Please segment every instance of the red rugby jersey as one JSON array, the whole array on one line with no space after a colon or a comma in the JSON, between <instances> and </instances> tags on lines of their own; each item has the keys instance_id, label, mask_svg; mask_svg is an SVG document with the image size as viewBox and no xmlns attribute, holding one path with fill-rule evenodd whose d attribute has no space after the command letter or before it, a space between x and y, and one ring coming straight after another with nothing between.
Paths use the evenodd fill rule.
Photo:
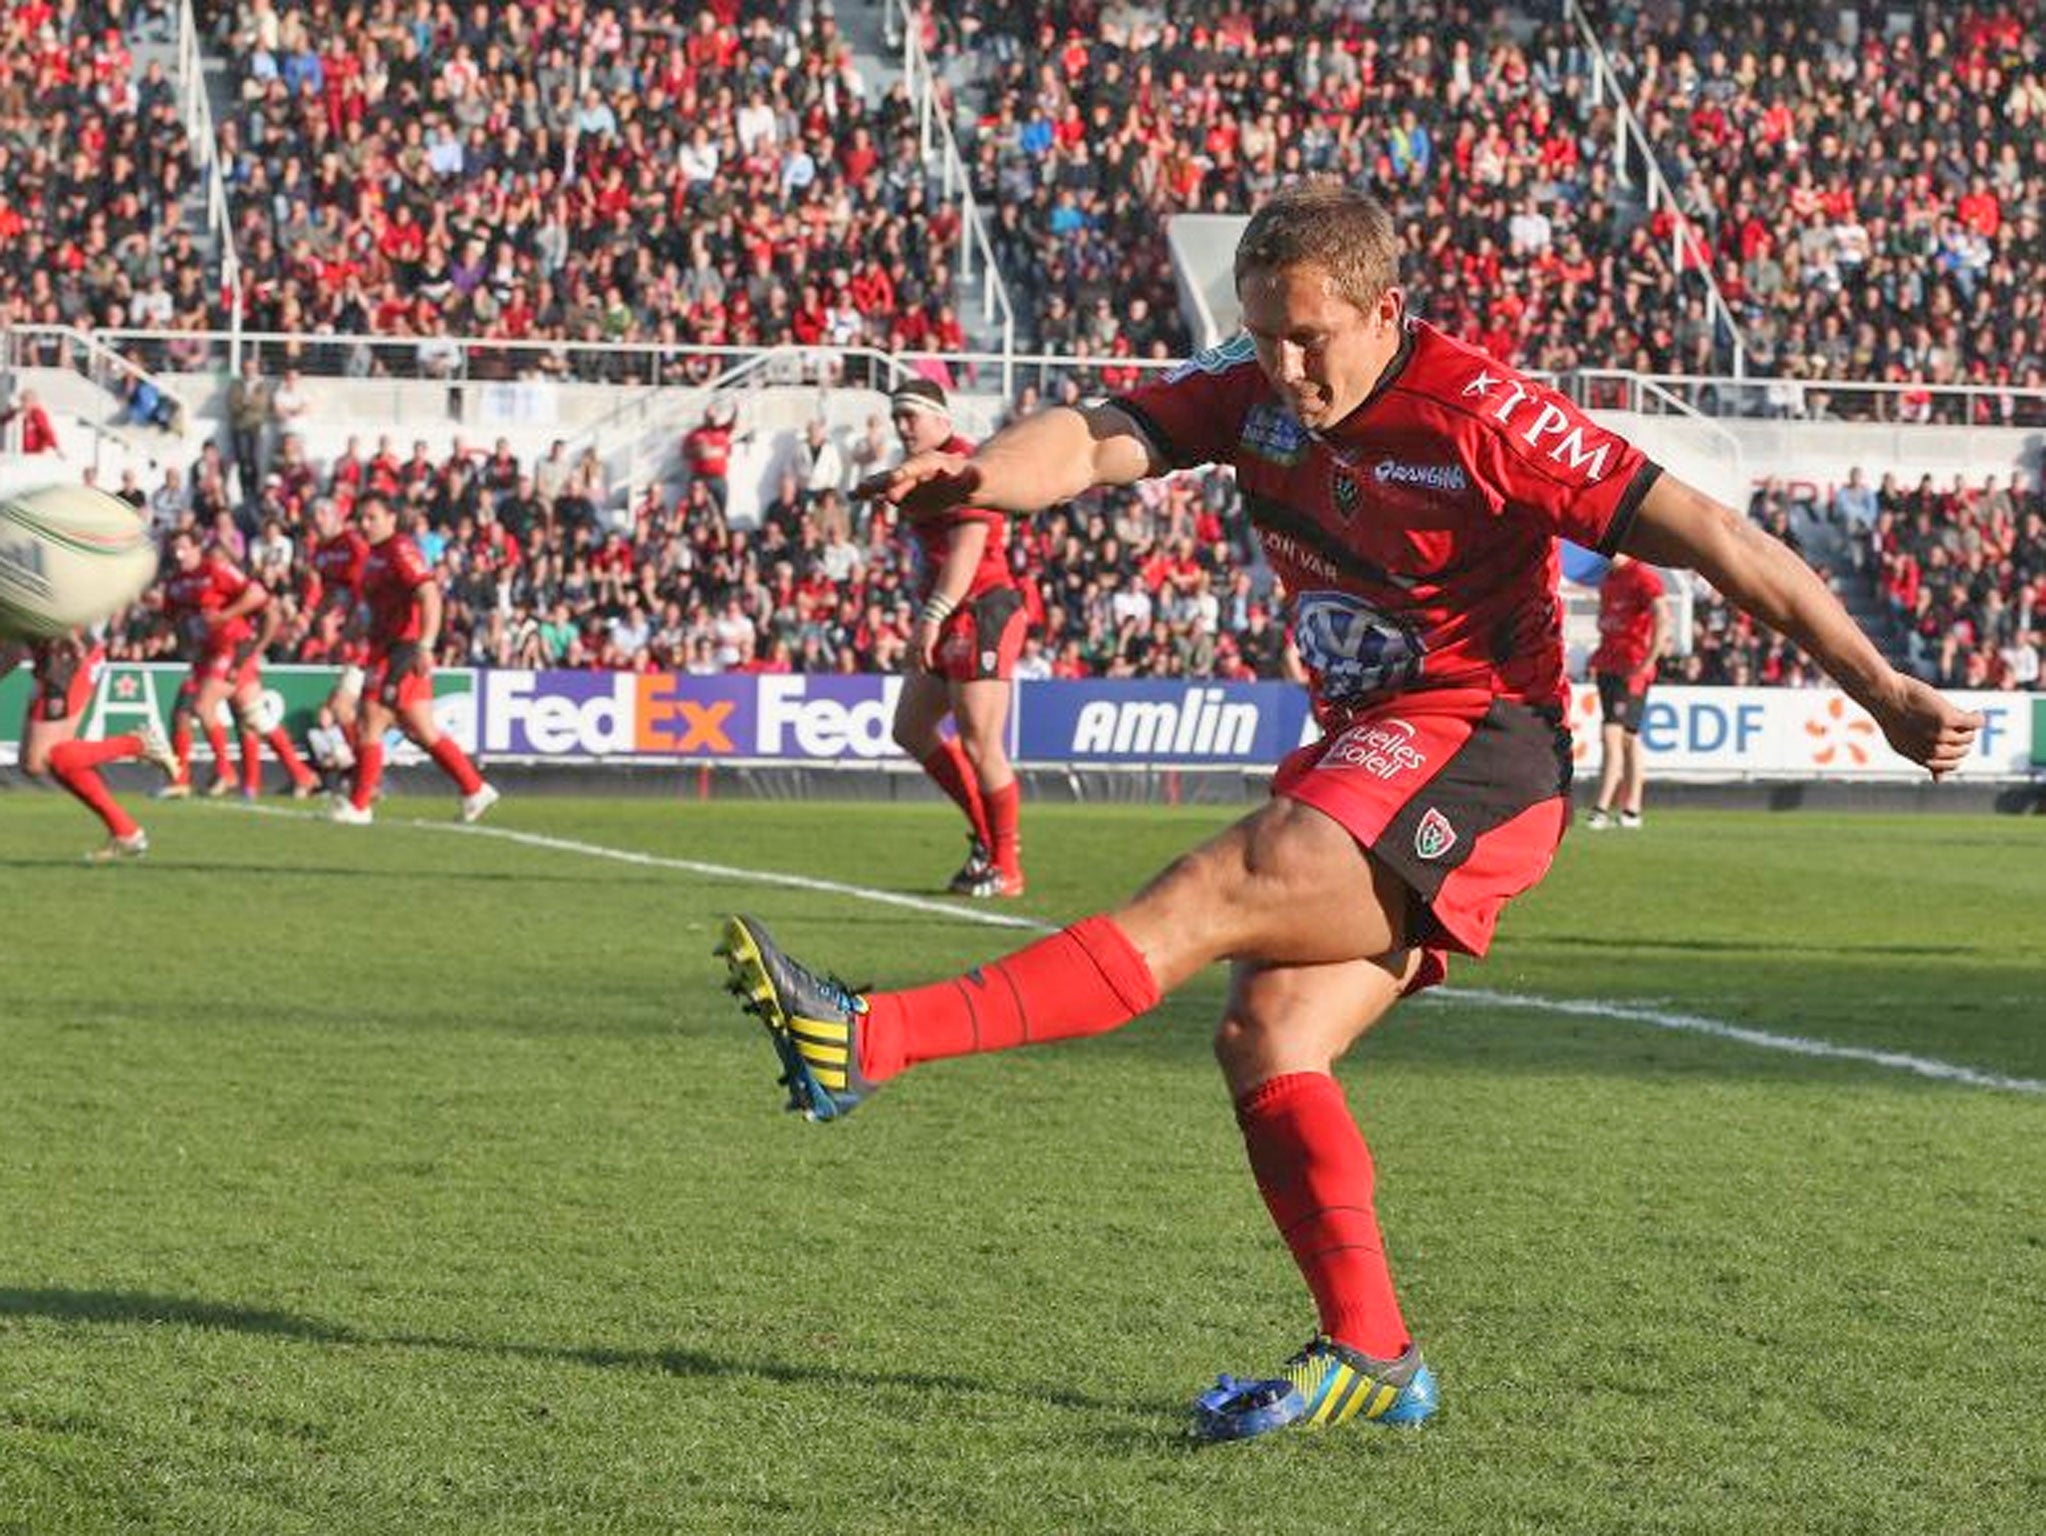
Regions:
<instances>
[{"instance_id":1,"label":"red rugby jersey","mask_svg":"<svg viewBox=\"0 0 2046 1536\"><path fill-rule=\"evenodd\" d=\"M164 584L165 611L188 643L214 650L227 650L253 639L255 632L246 616L239 616L222 627L209 630L205 619L232 604L250 584L248 577L230 561L218 555L205 555L191 570L173 569Z\"/></svg>"},{"instance_id":2,"label":"red rugby jersey","mask_svg":"<svg viewBox=\"0 0 2046 1536\"><path fill-rule=\"evenodd\" d=\"M1656 604L1664 593L1664 582L1654 569L1635 559L1610 568L1601 584L1599 614L1600 641L1588 663L1592 671L1632 676L1647 664L1656 629Z\"/></svg>"},{"instance_id":3,"label":"red rugby jersey","mask_svg":"<svg viewBox=\"0 0 2046 1536\"><path fill-rule=\"evenodd\" d=\"M360 591L369 611L368 640L373 652L381 655L394 645L417 640L422 632L416 590L434 579L433 571L408 535L397 534L369 547L364 561Z\"/></svg>"},{"instance_id":4,"label":"red rugby jersey","mask_svg":"<svg viewBox=\"0 0 2046 1536\"><path fill-rule=\"evenodd\" d=\"M1292 603L1292 629L1324 721L1397 692L1434 691L1443 707L1482 709L1494 698L1557 706L1565 689L1556 539L1612 551L1661 468L1556 392L1422 322L1409 321L1399 352L1366 401L1326 434L1303 427L1259 368L1251 338L1241 335L1115 401L1147 433L1160 459L1177 468L1219 462L1234 465L1245 508Z\"/></svg>"},{"instance_id":5,"label":"red rugby jersey","mask_svg":"<svg viewBox=\"0 0 2046 1536\"><path fill-rule=\"evenodd\" d=\"M319 583L316 600L323 602L345 599L351 602L360 594L363 572L370 546L360 530L346 526L340 533L319 543L310 554L310 563Z\"/></svg>"},{"instance_id":6,"label":"red rugby jersey","mask_svg":"<svg viewBox=\"0 0 2046 1536\"><path fill-rule=\"evenodd\" d=\"M976 522L988 525L988 536L962 602L996 589L1014 586L1007 558L1007 518L1002 512L976 507L962 507L905 519L905 525L915 540L919 559L918 600L930 597L938 575L950 551L955 530L967 524ZM975 445L956 434L936 451L966 456L971 454Z\"/></svg>"}]
</instances>

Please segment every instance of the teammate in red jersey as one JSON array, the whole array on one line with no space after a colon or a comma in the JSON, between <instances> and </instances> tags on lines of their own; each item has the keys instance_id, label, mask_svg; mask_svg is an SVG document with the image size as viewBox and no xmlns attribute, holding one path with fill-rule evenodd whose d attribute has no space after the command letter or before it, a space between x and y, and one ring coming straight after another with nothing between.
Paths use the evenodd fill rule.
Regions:
<instances>
[{"instance_id":1,"label":"teammate in red jersey","mask_svg":"<svg viewBox=\"0 0 2046 1536\"><path fill-rule=\"evenodd\" d=\"M1622 552L1616 553L1600 588L1599 617L1600 641L1588 663L1598 690L1602 716L1602 759L1600 784L1595 804L1586 821L1587 830L1602 830L1610 824L1615 800L1619 803L1619 826L1639 829L1645 785L1645 764L1639 734L1647 699L1659 659L1669 647L1670 619L1662 579L1651 567Z\"/></svg>"},{"instance_id":2,"label":"teammate in red jersey","mask_svg":"<svg viewBox=\"0 0 2046 1536\"><path fill-rule=\"evenodd\" d=\"M317 588L308 601L316 631L337 619L342 638L328 660L340 666L334 687L321 706L308 740L315 763L335 777L353 770L357 759L357 719L364 681L367 650L359 620L362 576L370 545L333 497L321 497L314 503L313 520L317 540L308 557Z\"/></svg>"},{"instance_id":3,"label":"teammate in red jersey","mask_svg":"<svg viewBox=\"0 0 2046 1536\"><path fill-rule=\"evenodd\" d=\"M191 794L190 767L194 725L205 732L216 765L210 795L230 794L237 786L227 755L226 730L220 719L220 704L229 702L242 738L243 794L253 797L259 786L258 741L268 744L290 774L296 795L305 796L317 788L317 780L300 757L280 723L266 719L260 673L263 610L270 601L268 590L216 551L207 551L196 531L185 529L173 533L169 546L174 567L162 585L162 603L191 661L191 673L179 690L172 737L179 770L162 795L174 798Z\"/></svg>"},{"instance_id":4,"label":"teammate in red jersey","mask_svg":"<svg viewBox=\"0 0 2046 1536\"><path fill-rule=\"evenodd\" d=\"M336 796L330 812L335 821L368 826L385 759L384 735L394 721L459 787L463 821L475 822L500 798L497 790L483 780L456 740L440 732L433 718L433 654L439 638L443 610L440 586L412 538L400 532L397 511L386 497L372 492L356 502L355 516L368 546L361 577L361 600L366 612L367 666L358 722L357 762L351 795Z\"/></svg>"},{"instance_id":5,"label":"teammate in red jersey","mask_svg":"<svg viewBox=\"0 0 2046 1536\"><path fill-rule=\"evenodd\" d=\"M109 841L86 855L93 863L140 857L149 847L145 832L111 795L97 770L106 763L127 760L147 761L174 778L179 765L159 724L148 717L139 732L93 741L77 740L78 730L105 668L105 647L87 631L79 630L62 637L16 646L0 646L0 679L26 660L31 665L34 684L21 730L18 766L32 778L50 778L92 810L108 829Z\"/></svg>"},{"instance_id":6,"label":"teammate in red jersey","mask_svg":"<svg viewBox=\"0 0 2046 1536\"><path fill-rule=\"evenodd\" d=\"M1434 1411L1436 1386L1400 1314L1375 1214L1373 1162L1331 1066L1404 995L1442 979L1450 954L1482 955L1505 902L1542 878L1565 827L1569 775L1556 539L1700 570L1729 599L1803 644L1873 717L1897 752L1943 776L1969 756L1981 721L1886 663L1818 577L1781 543L1658 467L1550 389L1404 315L1393 221L1369 195L1314 181L1281 190L1248 221L1234 259L1245 334L1147 386L1098 406L1049 409L1007 428L971 456L920 454L866 488L923 513L965 503L1019 513L1205 461L1232 464L1265 550L1292 597L1294 629L1325 735L1282 763L1268 803L1162 872L1126 904L952 980L910 991L856 993L788 958L753 919L733 918L723 944L734 988L769 1029L795 1106L816 1120L841 1118L906 1067L938 1059L1104 1032L1126 1023L1215 960L1231 962L1231 990L1215 1042L1257 1185L1316 1302L1320 1333L1282 1368L1259 1380L1225 1379L1195 1402L1196 1431L1214 1439L1354 1418L1414 1424Z\"/></svg>"},{"instance_id":7,"label":"teammate in red jersey","mask_svg":"<svg viewBox=\"0 0 2046 1536\"><path fill-rule=\"evenodd\" d=\"M919 553L921 609L906 646L910 670L897 699L893 739L963 811L969 823L969 858L949 884L955 893L984 897L1017 897L1025 892L1019 837L1020 788L1006 752L1005 735L1016 663L1027 626L1024 597L1011 575L1007 559L1007 519L998 512L964 505L909 510L904 520ZM965 455L973 445L954 431L945 391L934 381L914 377L895 388L890 400L894 425L907 457L932 452ZM955 721L956 738L946 738L939 728L948 714Z\"/></svg>"}]
</instances>

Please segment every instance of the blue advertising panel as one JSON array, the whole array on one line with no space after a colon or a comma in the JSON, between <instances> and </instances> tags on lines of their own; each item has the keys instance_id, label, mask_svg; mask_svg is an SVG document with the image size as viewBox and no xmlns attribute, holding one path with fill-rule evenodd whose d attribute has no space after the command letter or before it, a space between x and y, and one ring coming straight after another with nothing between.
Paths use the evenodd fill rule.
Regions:
<instances>
[{"instance_id":1,"label":"blue advertising panel","mask_svg":"<svg viewBox=\"0 0 2046 1536\"><path fill-rule=\"evenodd\" d=\"M1309 713L1304 689L1276 682L1236 683L1117 680L1028 682L1021 685L1019 759L1032 762L1271 765L1302 742Z\"/></svg>"}]
</instances>

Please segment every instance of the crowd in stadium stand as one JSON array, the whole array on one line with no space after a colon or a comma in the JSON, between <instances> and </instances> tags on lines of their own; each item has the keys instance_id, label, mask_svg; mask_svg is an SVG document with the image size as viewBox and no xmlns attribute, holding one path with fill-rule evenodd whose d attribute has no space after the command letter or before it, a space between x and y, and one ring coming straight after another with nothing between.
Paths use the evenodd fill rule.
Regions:
<instances>
[{"instance_id":1,"label":"crowd in stadium stand","mask_svg":"<svg viewBox=\"0 0 2046 1536\"><path fill-rule=\"evenodd\" d=\"M313 0L276 7L256 1L214 9L213 26L235 67L240 108L222 127L239 250L249 282L247 323L258 330L742 348L790 344L960 351L966 342L954 305L960 210L932 198L902 87L871 97L826 6L718 3L676 12L583 5L397 7ZM342 351L338 371L450 371L488 378L535 371L624 378L634 365L597 353L439 348Z\"/></svg>"},{"instance_id":2,"label":"crowd in stadium stand","mask_svg":"<svg viewBox=\"0 0 2046 1536\"><path fill-rule=\"evenodd\" d=\"M1651 13L1612 6L1613 19L1633 18L1607 46L1627 62L1629 91L1653 141L1669 147L1699 210L1712 209L1708 258L1742 323L1754 372L1918 384L2046 388L2046 22L2040 0L1962 7L1757 6L1718 0ZM1964 404L1922 388L1905 399L1900 419L2043 423L2046 406L1997 394Z\"/></svg>"},{"instance_id":3,"label":"crowd in stadium stand","mask_svg":"<svg viewBox=\"0 0 2046 1536\"><path fill-rule=\"evenodd\" d=\"M908 96L861 81L828 7L801 0L722 0L669 12L586 4L400 6L393 0L201 0L200 25L234 71L220 138L251 329L387 333L391 350L305 342L278 361L310 370L625 375L626 364L573 343L758 346L783 341L947 351L965 342L953 304L961 226L919 157ZM1242 210L1285 176L1328 170L1377 186L1408 232L1417 309L1524 367L1721 371L1726 343L1706 317L1699 271L1677 271L1666 218L1635 224L1611 172L1612 117L1592 102L1587 56L1549 4L1496 11L1454 0L1369 9L1317 1L988 4L924 8L925 43L961 82L963 151L1032 345L1101 360L1047 386L1052 399L1132 377L1111 360L1181 354L1189 344L1159 233L1172 210ZM1898 415L2033 423L2041 408L1993 393L1964 408L1933 394L1935 383L2044 383L2046 139L2039 0L1953 12L1860 9L1861 31L1833 35L1839 5L1594 7L1631 95L1701 231L1686 268L1710 266L1742 321L1756 371L1924 382ZM722 526L709 486L611 536L590 466L529 465L530 496L500 455L400 456L457 601L462 659L642 665L891 666L906 625L895 545L840 496L750 534ZM8 9L0 58L0 318L123 329L220 325L223 294L182 219L194 160L160 66L137 70L120 26L158 28L167 6L34 0ZM1283 647L1225 479L1210 476L1098 510L1102 526L1068 550L1096 508L1024 532L1021 558L1039 565L1048 620L1025 671L1272 675ZM2029 679L2026 643L2040 599L2036 500L1993 487L1882 504L1858 542L1918 669L1947 681ZM243 421L178 488L229 547L302 548L304 503L325 485L269 411L296 388L286 372L257 411L255 435L285 433L274 463L255 465ZM1804 681L1807 664L1745 630L1706 597L1694 654L1672 669L1710 681ZM1792 387L1769 397L1777 414L1825 414L1825 395ZM515 358L450 336L559 342ZM163 425L162 400L128 414Z\"/></svg>"},{"instance_id":4,"label":"crowd in stadium stand","mask_svg":"<svg viewBox=\"0 0 2046 1536\"><path fill-rule=\"evenodd\" d=\"M1910 663L1924 675L1945 685L1985 688L2040 687L2040 632L2046 628L2046 507L2038 496L1989 476L1975 483L1957 474L1941 487L1928 474L1908 488L1886 475L1874 493L1875 516L1862 527L1866 563L1872 568L1893 620L1904 630Z\"/></svg>"},{"instance_id":5,"label":"crowd in stadium stand","mask_svg":"<svg viewBox=\"0 0 2046 1536\"><path fill-rule=\"evenodd\" d=\"M196 182L196 165L171 83L158 62L137 71L123 21L130 14L153 26L152 9L97 0L27 1L0 12L0 323L70 324L90 329L208 328L222 318L210 269L186 225L182 201Z\"/></svg>"},{"instance_id":6,"label":"crowd in stadium stand","mask_svg":"<svg viewBox=\"0 0 2046 1536\"><path fill-rule=\"evenodd\" d=\"M820 431L792 444L757 529L734 526L725 515L721 483L709 473L690 478L678 493L654 485L623 515L613 515L594 458L575 461L558 445L536 463L521 462L502 439L488 451L456 441L440 454L423 442L352 445L329 465L311 464L296 433L274 423L255 448L253 501L238 496L242 467L213 443L189 469L169 468L159 486L119 486L161 529L195 526L287 602L293 617L275 639L274 659L317 663L333 655L342 636L335 618L319 623L307 597L314 504L374 490L398 497L450 600L442 648L449 664L688 671L897 671L914 615L909 549L889 514L847 496L853 477L891 443L826 444ZM1018 524L1011 537L1012 560L1030 579L1038 617L1021 675L1278 677L1284 664L1283 634L1269 577L1257 560L1228 475L1181 475ZM133 612L115 642L117 655L166 655L175 638L145 610Z\"/></svg>"},{"instance_id":7,"label":"crowd in stadium stand","mask_svg":"<svg viewBox=\"0 0 2046 1536\"><path fill-rule=\"evenodd\" d=\"M1609 160L1616 126L1591 97L1588 56L1560 18L1508 28L1482 7L1425 3L1361 15L1347 7L1197 5L1152 12L1075 1L976 8L956 24L990 66L973 152L1007 265L1048 316L1047 346L1120 344L1112 295L1136 294L1147 306L1131 348L1142 353L1162 322L1170 346L1181 346L1163 274L1162 215L1183 208L1241 211L1282 178L1322 170L1375 186L1392 204L1416 257L1412 277L1421 311L1523 367L1627 366L1645 372L1726 373L1729 337L1711 322L1700 273L1711 269L1762 375L2046 389L2046 65L2038 0L1946 13L1923 7L1889 38L1880 10L1849 34L1835 31L1842 5L1608 7L1610 49L1695 229L1677 262L1672 213L1630 217ZM1900 398L1899 418L2046 422L2046 404L1998 394L1964 404L1924 390ZM1764 398L1775 414L1866 413L1875 398L1791 389Z\"/></svg>"},{"instance_id":8,"label":"crowd in stadium stand","mask_svg":"<svg viewBox=\"0 0 2046 1536\"><path fill-rule=\"evenodd\" d=\"M893 455L873 422L865 440L842 445L813 430L791 443L757 529L728 521L719 476L701 472L676 489L651 486L626 515L611 514L600 467L557 446L537 462L522 462L507 444L355 443L328 465L310 464L289 428L273 428L255 450L256 499L241 501L233 455L210 443L190 470L167 469L162 485L120 487L163 528L196 526L281 596L290 613L272 659L317 663L334 655L342 636L335 616L319 622L306 600L314 503L374 489L398 497L449 598L442 659L453 665L700 671L898 671L913 615L909 550L889 515L846 495L858 474ZM1055 510L1012 529L1012 561L1032 592L1035 621L1019 676L1280 678L1288 669L1281 601L1257 555L1229 474L1182 474ZM1831 528L1836 544L1881 593L1914 668L1945 685L2038 688L2046 601L2046 497L2000 481L1866 485L1857 471L1825 505L1796 507L1776 485L1757 493L1751 515L1795 545L1800 519ZM1797 648L1759 630L1699 584L1690 652L1664 661L1667 681L1813 686L1824 681ZM174 637L140 609L116 638L117 655L166 656Z\"/></svg>"},{"instance_id":9,"label":"crowd in stadium stand","mask_svg":"<svg viewBox=\"0 0 2046 1536\"><path fill-rule=\"evenodd\" d=\"M1164 216L1183 209L1243 210L1283 177L1323 170L1370 183L1389 199L1416 252L1413 278L1421 310L1524 367L1723 372L1729 338L1709 319L1697 270L1710 267L1740 319L1754 373L1924 382L1897 409L2027 423L2046 407L1994 394L1966 406L1931 391L1939 383L2046 387L2046 87L2041 0L1914 13L1833 3L1594 6L1593 16L1698 231L1677 263L1666 210L1643 223L1612 172L1613 119L1591 99L1589 57L1555 5L1489 8L1455 0L1372 8L1312 0L1195 0L1168 8L1078 0L925 8L926 41L940 58L969 59L967 159L1030 338L1056 351L1174 355L1188 342L1161 245ZM238 107L219 126L252 329L743 346L789 341L956 351L959 207L940 198L919 155L908 94L863 82L828 7L795 0L723 0L670 12L586 4L397 6L393 0L202 0L201 23L234 72ZM160 67L135 75L114 7L100 0L11 8L12 46L0 59L0 249L12 312L33 319L179 327L223 320L219 288L179 228L193 161ZM307 358L339 369L605 372L625 366L568 350L468 357L445 345ZM1793 391L1770 402L1787 413L1856 410L1855 397Z\"/></svg>"}]
</instances>

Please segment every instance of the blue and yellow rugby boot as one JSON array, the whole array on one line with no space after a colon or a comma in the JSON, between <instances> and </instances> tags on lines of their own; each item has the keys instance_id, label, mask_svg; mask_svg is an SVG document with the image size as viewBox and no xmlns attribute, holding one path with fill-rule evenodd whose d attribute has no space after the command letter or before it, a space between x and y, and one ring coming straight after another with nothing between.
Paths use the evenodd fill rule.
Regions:
<instances>
[{"instance_id":1,"label":"blue and yellow rugby boot","mask_svg":"<svg viewBox=\"0 0 2046 1536\"><path fill-rule=\"evenodd\" d=\"M729 918L716 953L725 959L729 975L727 987L766 1028L784 1068L780 1081L789 1090L788 1108L817 1123L842 1118L860 1105L879 1086L862 1077L858 1063L859 1028L867 1010L865 1000L838 978L816 974L780 951L760 921L742 915Z\"/></svg>"},{"instance_id":2,"label":"blue and yellow rugby boot","mask_svg":"<svg viewBox=\"0 0 2046 1536\"><path fill-rule=\"evenodd\" d=\"M1432 1416L1438 1405L1437 1384L1415 1344L1393 1361L1377 1360L1320 1335L1290 1359L1278 1377L1254 1381L1225 1375L1194 1404L1194 1434L1206 1441L1245 1439L1288 1427L1325 1428L1360 1418L1385 1425L1414 1426Z\"/></svg>"}]
</instances>

